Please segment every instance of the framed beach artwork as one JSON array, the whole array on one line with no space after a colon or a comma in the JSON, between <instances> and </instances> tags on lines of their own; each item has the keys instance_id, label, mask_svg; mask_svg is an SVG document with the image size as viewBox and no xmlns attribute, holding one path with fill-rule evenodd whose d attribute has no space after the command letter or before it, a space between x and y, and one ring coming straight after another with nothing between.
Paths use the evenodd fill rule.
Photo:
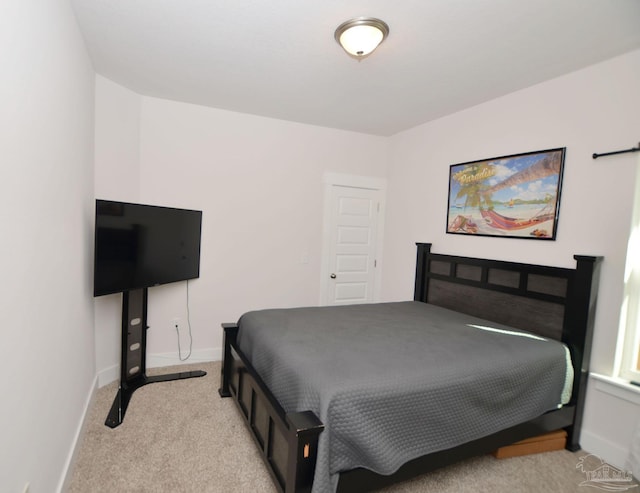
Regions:
<instances>
[{"instance_id":1,"label":"framed beach artwork","mask_svg":"<svg viewBox=\"0 0 640 493\"><path fill-rule=\"evenodd\" d=\"M565 152L566 148L559 148L500 157L458 164L450 165L447 225L447 233L456 234L549 240L555 240L557 228Z\"/></svg>"}]
</instances>

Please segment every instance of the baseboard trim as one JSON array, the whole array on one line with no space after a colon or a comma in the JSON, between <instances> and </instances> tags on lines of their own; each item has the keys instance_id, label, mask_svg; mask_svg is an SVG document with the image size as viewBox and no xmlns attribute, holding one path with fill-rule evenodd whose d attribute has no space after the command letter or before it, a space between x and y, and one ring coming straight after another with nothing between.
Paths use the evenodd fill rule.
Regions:
<instances>
[{"instance_id":1,"label":"baseboard trim","mask_svg":"<svg viewBox=\"0 0 640 493\"><path fill-rule=\"evenodd\" d=\"M120 368L118 364L111 366L98 372L97 376L98 382L98 388L101 388L110 383L118 380L120 376L119 373L119 368Z\"/></svg>"},{"instance_id":2,"label":"baseboard trim","mask_svg":"<svg viewBox=\"0 0 640 493\"><path fill-rule=\"evenodd\" d=\"M588 453L593 454L609 464L624 470L628 457L629 451L623 447L610 441L583 428L581 432L581 436L580 440L582 449Z\"/></svg>"},{"instance_id":3,"label":"baseboard trim","mask_svg":"<svg viewBox=\"0 0 640 493\"><path fill-rule=\"evenodd\" d=\"M166 353L147 354L146 363L146 368L158 368L168 366L173 366L216 361L222 360L222 347L218 348L207 348L193 351L190 357L186 361L181 361L176 352ZM98 372L98 387L100 388L120 379L120 365L116 364Z\"/></svg>"},{"instance_id":4,"label":"baseboard trim","mask_svg":"<svg viewBox=\"0 0 640 493\"><path fill-rule=\"evenodd\" d=\"M176 352L166 353L159 353L147 355L146 364L146 368L156 368L168 366L184 365L198 363L217 361L221 360L222 348L205 348L207 349L193 350L189 358L183 361L178 356Z\"/></svg>"},{"instance_id":5,"label":"baseboard trim","mask_svg":"<svg viewBox=\"0 0 640 493\"><path fill-rule=\"evenodd\" d=\"M65 462L60 481L57 489L57 493L61 493L68 491L74 464L79 450L80 444L85 432L88 415L93 405L98 387L98 375L96 375L93 380L82 412L80 421L78 424L71 446L69 453Z\"/></svg>"}]
</instances>

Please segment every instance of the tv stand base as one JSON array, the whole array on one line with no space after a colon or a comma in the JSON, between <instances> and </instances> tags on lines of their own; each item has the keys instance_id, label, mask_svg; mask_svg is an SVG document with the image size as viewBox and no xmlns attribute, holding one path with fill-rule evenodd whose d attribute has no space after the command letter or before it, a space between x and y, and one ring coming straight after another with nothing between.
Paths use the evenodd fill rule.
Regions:
<instances>
[{"instance_id":1,"label":"tv stand base","mask_svg":"<svg viewBox=\"0 0 640 493\"><path fill-rule=\"evenodd\" d=\"M146 345L147 315L147 303L148 293L147 288L140 289L123 292L122 309L122 342L120 373L120 386L104 425L113 428L119 426L123 421L132 393L139 388L151 383L171 381L205 376L206 372L199 370L152 376L146 376Z\"/></svg>"},{"instance_id":2,"label":"tv stand base","mask_svg":"<svg viewBox=\"0 0 640 493\"><path fill-rule=\"evenodd\" d=\"M114 428L120 425L124 418L128 404L134 391L141 387L151 383L162 382L192 378L205 376L207 372L199 370L152 376L148 376L144 375L133 381L128 382L127 385L121 385L114 400L104 425Z\"/></svg>"}]
</instances>

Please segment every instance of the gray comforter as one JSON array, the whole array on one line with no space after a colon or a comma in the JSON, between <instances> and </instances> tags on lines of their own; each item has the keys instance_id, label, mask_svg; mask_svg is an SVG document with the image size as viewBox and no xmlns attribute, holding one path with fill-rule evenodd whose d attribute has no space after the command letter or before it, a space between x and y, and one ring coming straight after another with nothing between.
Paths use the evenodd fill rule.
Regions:
<instances>
[{"instance_id":1,"label":"gray comforter","mask_svg":"<svg viewBox=\"0 0 640 493\"><path fill-rule=\"evenodd\" d=\"M570 392L573 371L567 363L569 353L562 344L547 339L527 337L513 329L417 301L361 305L264 310L245 313L239 321L238 344L287 413L312 409L326 426L320 438L313 493L334 492L340 471L363 467L382 474L391 474L407 461L425 454L453 447L531 419L557 407Z\"/></svg>"}]
</instances>

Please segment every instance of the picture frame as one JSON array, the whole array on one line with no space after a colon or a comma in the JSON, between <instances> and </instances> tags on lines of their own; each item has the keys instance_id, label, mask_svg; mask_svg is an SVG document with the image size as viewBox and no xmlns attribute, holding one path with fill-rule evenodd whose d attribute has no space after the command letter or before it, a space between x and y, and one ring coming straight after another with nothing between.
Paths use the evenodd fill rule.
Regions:
<instances>
[{"instance_id":1,"label":"picture frame","mask_svg":"<svg viewBox=\"0 0 640 493\"><path fill-rule=\"evenodd\" d=\"M446 233L451 234L546 240L556 240L566 147L510 155L450 165Z\"/></svg>"}]
</instances>

